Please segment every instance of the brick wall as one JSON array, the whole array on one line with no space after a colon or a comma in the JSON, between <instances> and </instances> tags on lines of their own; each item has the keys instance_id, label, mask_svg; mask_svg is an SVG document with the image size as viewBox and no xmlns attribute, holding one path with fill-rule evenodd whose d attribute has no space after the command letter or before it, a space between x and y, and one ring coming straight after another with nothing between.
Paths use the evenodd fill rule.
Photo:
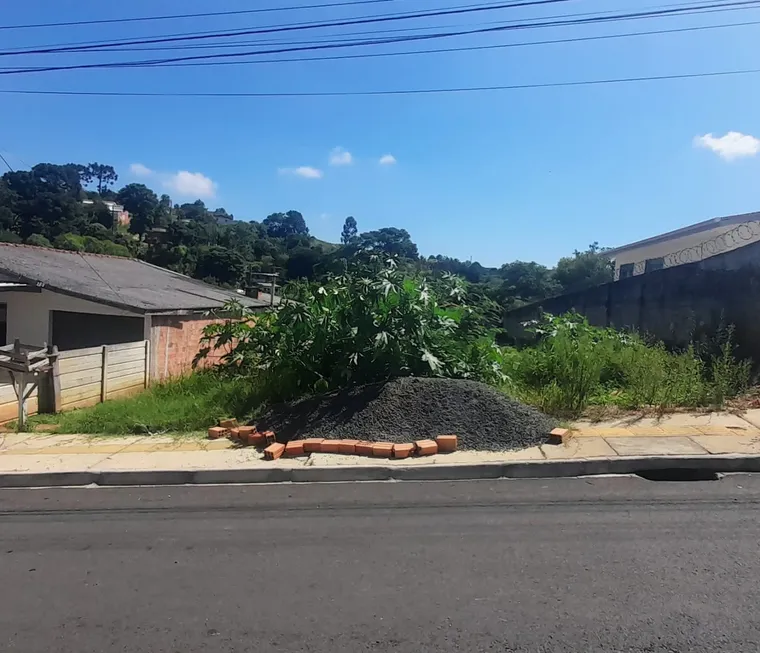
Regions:
<instances>
[{"instance_id":1,"label":"brick wall","mask_svg":"<svg viewBox=\"0 0 760 653\"><path fill-rule=\"evenodd\" d=\"M221 320L199 316L153 316L151 326L151 379L155 381L186 374L192 371L192 362L200 348L200 340L205 326ZM210 366L215 364L219 357L225 353L220 351L210 355L201 365Z\"/></svg>"}]
</instances>

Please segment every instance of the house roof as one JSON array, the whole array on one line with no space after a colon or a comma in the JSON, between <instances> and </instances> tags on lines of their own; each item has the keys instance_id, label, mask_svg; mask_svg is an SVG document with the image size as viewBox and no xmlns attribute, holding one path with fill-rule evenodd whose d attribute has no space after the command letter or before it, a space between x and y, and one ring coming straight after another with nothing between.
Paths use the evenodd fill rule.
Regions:
<instances>
[{"instance_id":1,"label":"house roof","mask_svg":"<svg viewBox=\"0 0 760 653\"><path fill-rule=\"evenodd\" d=\"M613 256L619 253L646 246L714 229L718 227L744 223L756 220L760 220L760 212L747 213L714 218L656 236L641 240L630 244L607 250L603 253L607 256Z\"/></svg>"},{"instance_id":2,"label":"house roof","mask_svg":"<svg viewBox=\"0 0 760 653\"><path fill-rule=\"evenodd\" d=\"M0 280L25 283L37 287L140 313L173 313L190 312L219 308L232 298L251 308L267 308L270 302L248 297L201 282L181 274L135 259L13 244L0 243Z\"/></svg>"}]
</instances>

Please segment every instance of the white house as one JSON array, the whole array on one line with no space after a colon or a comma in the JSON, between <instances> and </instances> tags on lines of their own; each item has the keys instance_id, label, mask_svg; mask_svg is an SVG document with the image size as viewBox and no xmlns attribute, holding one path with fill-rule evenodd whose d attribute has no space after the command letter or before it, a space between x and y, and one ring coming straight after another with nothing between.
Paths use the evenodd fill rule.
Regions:
<instances>
[{"instance_id":1,"label":"white house","mask_svg":"<svg viewBox=\"0 0 760 653\"><path fill-rule=\"evenodd\" d=\"M656 270L694 262L741 247L750 243L760 240L760 212L755 212L712 219L604 252L615 262L615 279L618 280Z\"/></svg>"}]
</instances>

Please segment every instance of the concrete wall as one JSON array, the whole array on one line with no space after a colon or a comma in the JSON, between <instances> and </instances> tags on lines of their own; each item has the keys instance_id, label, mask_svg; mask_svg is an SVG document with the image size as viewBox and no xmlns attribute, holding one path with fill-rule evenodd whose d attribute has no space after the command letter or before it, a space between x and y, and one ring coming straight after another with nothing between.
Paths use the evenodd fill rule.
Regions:
<instances>
[{"instance_id":1,"label":"concrete wall","mask_svg":"<svg viewBox=\"0 0 760 653\"><path fill-rule=\"evenodd\" d=\"M45 343L50 344L50 311L54 310L122 316L139 316L139 314L113 308L100 304L53 292L43 290L39 292L0 292L0 303L7 304L7 329L6 344L11 343L17 338L26 344L41 345Z\"/></svg>"},{"instance_id":2,"label":"concrete wall","mask_svg":"<svg viewBox=\"0 0 760 653\"><path fill-rule=\"evenodd\" d=\"M649 259L663 258L666 268L698 261L760 241L760 223L756 220L748 220L740 224L722 225L713 229L645 245L615 254L615 279L619 278L621 265L634 264L634 275L645 273L645 262Z\"/></svg>"},{"instance_id":3,"label":"concrete wall","mask_svg":"<svg viewBox=\"0 0 760 653\"><path fill-rule=\"evenodd\" d=\"M760 363L760 241L692 264L681 265L554 298L508 312L505 316L505 329L519 341L525 336L521 323L539 317L542 311L558 315L573 310L587 317L592 324L647 332L673 346L683 346L691 342L693 332L713 333L721 321L735 325L737 342L744 356L750 356Z\"/></svg>"}]
</instances>

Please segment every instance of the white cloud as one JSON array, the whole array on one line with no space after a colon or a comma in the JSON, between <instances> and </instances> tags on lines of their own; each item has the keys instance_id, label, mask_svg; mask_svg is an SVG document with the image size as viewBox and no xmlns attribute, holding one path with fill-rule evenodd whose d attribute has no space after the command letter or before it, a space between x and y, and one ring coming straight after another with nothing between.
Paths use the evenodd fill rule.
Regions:
<instances>
[{"instance_id":1,"label":"white cloud","mask_svg":"<svg viewBox=\"0 0 760 653\"><path fill-rule=\"evenodd\" d=\"M147 177L153 175L153 171L146 166L140 163L134 163L130 165L130 172L134 175L140 177Z\"/></svg>"},{"instance_id":2,"label":"white cloud","mask_svg":"<svg viewBox=\"0 0 760 653\"><path fill-rule=\"evenodd\" d=\"M384 154L379 160L379 165L385 165L389 166L391 165L395 165L397 162L396 158L391 154Z\"/></svg>"},{"instance_id":3,"label":"white cloud","mask_svg":"<svg viewBox=\"0 0 760 653\"><path fill-rule=\"evenodd\" d=\"M739 158L756 156L760 151L760 139L739 132L731 131L720 137L716 137L711 133L695 137L694 142L694 146L709 149L725 160L730 161Z\"/></svg>"},{"instance_id":4,"label":"white cloud","mask_svg":"<svg viewBox=\"0 0 760 653\"><path fill-rule=\"evenodd\" d=\"M132 163L129 170L135 177L152 178L158 181L168 190L179 196L209 199L215 197L218 184L201 173L197 173L181 170L175 173L168 173L155 171L140 163Z\"/></svg>"},{"instance_id":5,"label":"white cloud","mask_svg":"<svg viewBox=\"0 0 760 653\"><path fill-rule=\"evenodd\" d=\"M345 166L353 164L353 158L351 153L341 147L336 147L330 152L329 163L332 166Z\"/></svg>"},{"instance_id":6,"label":"white cloud","mask_svg":"<svg viewBox=\"0 0 760 653\"><path fill-rule=\"evenodd\" d=\"M180 171L169 176L163 180L163 185L168 189L181 196L186 196L202 198L212 198L216 195L217 184L209 178L201 173L194 173L187 171Z\"/></svg>"},{"instance_id":7,"label":"white cloud","mask_svg":"<svg viewBox=\"0 0 760 653\"><path fill-rule=\"evenodd\" d=\"M323 172L316 168L308 166L301 166L294 168L280 168L278 173L285 175L293 175L308 179L319 179L323 177Z\"/></svg>"}]
</instances>

